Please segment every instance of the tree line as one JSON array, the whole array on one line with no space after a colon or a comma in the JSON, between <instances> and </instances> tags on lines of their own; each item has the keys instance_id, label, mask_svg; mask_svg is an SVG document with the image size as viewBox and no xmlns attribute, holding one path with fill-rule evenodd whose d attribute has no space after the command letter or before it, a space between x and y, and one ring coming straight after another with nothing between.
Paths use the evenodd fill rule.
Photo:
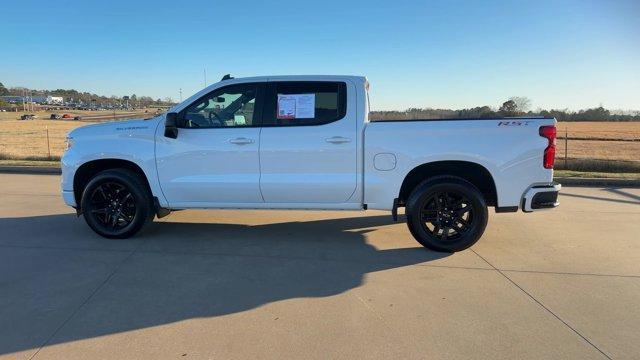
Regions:
<instances>
[{"instance_id":1,"label":"tree line","mask_svg":"<svg viewBox=\"0 0 640 360\"><path fill-rule=\"evenodd\" d=\"M506 101L497 109L486 106L481 106L456 110L448 109L420 108L412 108L402 111L393 110L391 111L372 111L369 116L371 121L381 120L444 119L477 118L516 117L535 117L540 116L549 117L553 117L560 121L640 121L640 111L636 111L628 113L613 112L600 106L598 107L576 111L571 111L567 109L554 109L550 110L540 109L533 111L529 110L530 100L524 97L513 97Z\"/></svg>"},{"instance_id":2,"label":"tree line","mask_svg":"<svg viewBox=\"0 0 640 360\"><path fill-rule=\"evenodd\" d=\"M65 102L71 102L91 105L92 104L98 105L105 104L121 104L127 102L132 105L143 107L158 105L172 105L176 103L169 97L154 99L148 96L138 96L135 94L120 97L118 96L108 96L100 95L88 92L81 92L74 89L37 90L20 87L14 87L6 88L0 81L0 96L24 96L26 92L30 96L56 96L63 97Z\"/></svg>"},{"instance_id":3,"label":"tree line","mask_svg":"<svg viewBox=\"0 0 640 360\"><path fill-rule=\"evenodd\" d=\"M454 118L485 118L531 116L553 117L560 121L640 121L640 111L628 113L613 112L601 106L577 111L571 111L567 109L553 109L549 110L541 109L533 111L529 110L531 102L527 97L512 97L506 101L497 109L487 106L481 106L456 110L448 109L420 108L412 108L402 111L395 110L387 111L370 111L370 119L375 120L447 119ZM86 104L122 104L123 102L142 107L157 105L174 105L172 98L154 99L148 96L138 96L134 95L121 97L113 96L108 97L82 91L61 89L53 90L32 90L20 87L7 88L0 82L0 96L8 95L23 96L25 90L34 95L42 95L61 96L67 101L80 102Z\"/></svg>"}]
</instances>

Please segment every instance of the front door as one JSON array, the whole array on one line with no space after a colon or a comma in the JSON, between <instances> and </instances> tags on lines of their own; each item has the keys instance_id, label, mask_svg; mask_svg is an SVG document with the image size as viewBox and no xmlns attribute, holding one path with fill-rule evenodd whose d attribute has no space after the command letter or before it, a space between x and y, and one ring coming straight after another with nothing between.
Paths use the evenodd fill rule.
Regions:
<instances>
[{"instance_id":1,"label":"front door","mask_svg":"<svg viewBox=\"0 0 640 360\"><path fill-rule=\"evenodd\" d=\"M250 83L231 85L215 90L194 102L178 114L179 131L176 139L164 137L163 129L157 133L156 156L159 180L162 190L171 207L214 207L226 204L241 203L263 203L259 185L260 174L259 159L260 110L263 85Z\"/></svg>"},{"instance_id":2,"label":"front door","mask_svg":"<svg viewBox=\"0 0 640 360\"><path fill-rule=\"evenodd\" d=\"M341 82L328 82L300 81L298 82L270 82L265 98L264 123L261 135L260 157L261 175L260 187L266 203L347 203L356 190L357 180L357 121L355 103L348 107L347 99L354 97L354 88L352 84Z\"/></svg>"}]
</instances>

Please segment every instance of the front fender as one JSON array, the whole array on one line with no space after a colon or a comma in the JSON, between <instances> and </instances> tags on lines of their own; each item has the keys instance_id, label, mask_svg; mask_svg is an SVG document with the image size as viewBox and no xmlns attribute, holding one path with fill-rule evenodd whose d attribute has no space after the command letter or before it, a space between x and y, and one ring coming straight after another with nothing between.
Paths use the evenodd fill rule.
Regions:
<instances>
[{"instance_id":1,"label":"front fender","mask_svg":"<svg viewBox=\"0 0 640 360\"><path fill-rule=\"evenodd\" d=\"M161 206L168 206L166 199L162 193L157 176L155 157L155 130L159 123L150 121L145 129L135 129L127 131L116 130L112 131L106 131L102 134L73 134L73 146L65 152L61 160L62 178L61 186L63 194L74 191L74 178L79 168L84 164L97 160L111 159L128 161L138 166L146 176L153 196L157 197Z\"/></svg>"}]
</instances>

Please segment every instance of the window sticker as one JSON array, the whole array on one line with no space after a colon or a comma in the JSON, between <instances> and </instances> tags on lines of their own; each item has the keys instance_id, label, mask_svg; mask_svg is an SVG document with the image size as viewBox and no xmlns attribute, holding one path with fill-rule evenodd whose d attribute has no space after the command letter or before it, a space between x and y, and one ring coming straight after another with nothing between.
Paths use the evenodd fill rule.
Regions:
<instances>
[{"instance_id":1,"label":"window sticker","mask_svg":"<svg viewBox=\"0 0 640 360\"><path fill-rule=\"evenodd\" d=\"M277 119L295 119L296 104L296 100L294 95L286 95L278 94L277 111Z\"/></svg>"},{"instance_id":2,"label":"window sticker","mask_svg":"<svg viewBox=\"0 0 640 360\"><path fill-rule=\"evenodd\" d=\"M277 109L277 119L284 119L313 118L315 117L315 93L309 94L278 94Z\"/></svg>"}]
</instances>

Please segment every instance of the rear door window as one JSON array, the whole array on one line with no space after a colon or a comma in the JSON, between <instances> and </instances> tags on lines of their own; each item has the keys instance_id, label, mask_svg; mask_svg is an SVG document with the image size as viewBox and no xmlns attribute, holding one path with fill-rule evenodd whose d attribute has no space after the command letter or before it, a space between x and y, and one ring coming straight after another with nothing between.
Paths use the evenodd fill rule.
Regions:
<instances>
[{"instance_id":1,"label":"rear door window","mask_svg":"<svg viewBox=\"0 0 640 360\"><path fill-rule=\"evenodd\" d=\"M346 113L346 86L345 82L297 81L295 82L278 82L270 83L266 105L263 126L298 126L327 124L343 118Z\"/></svg>"}]
</instances>

